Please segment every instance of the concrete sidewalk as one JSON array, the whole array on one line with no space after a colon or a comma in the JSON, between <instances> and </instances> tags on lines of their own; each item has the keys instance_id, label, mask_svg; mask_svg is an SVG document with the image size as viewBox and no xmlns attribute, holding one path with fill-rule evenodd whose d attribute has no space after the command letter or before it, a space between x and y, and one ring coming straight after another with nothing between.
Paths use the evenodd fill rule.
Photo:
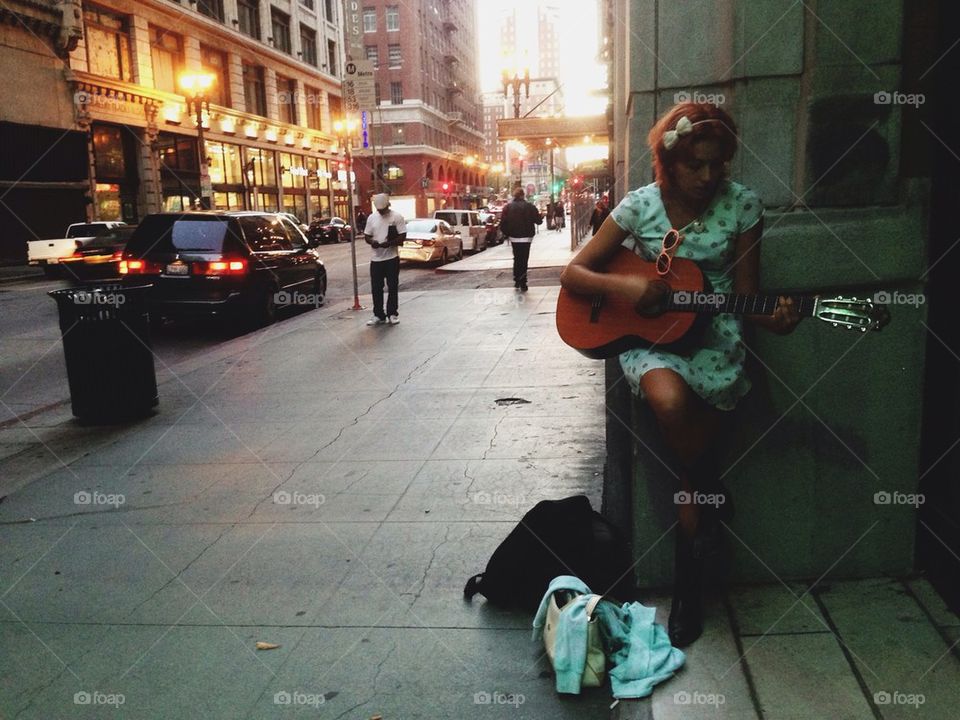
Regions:
<instances>
[{"instance_id":1,"label":"concrete sidewalk","mask_svg":"<svg viewBox=\"0 0 960 720\"><path fill-rule=\"evenodd\" d=\"M157 415L125 427L80 428L64 406L0 431L0 718L271 718L275 717L368 718L609 718L609 686L574 697L558 696L540 646L530 641L530 615L462 601L461 590L527 509L540 500L586 493L599 508L605 447L603 366L562 346L553 327L557 287L533 287L522 296L507 288L401 293L401 325L371 328L346 303L290 318L267 329L217 345L208 355L159 371L161 402ZM689 650L687 666L645 701L619 703L614 718L766 720L952 718L960 701L960 666L953 643L960 639L960 622L922 579L836 582L806 594L807 584L781 583L736 589L708 601L705 635ZM669 598L643 595L665 624ZM256 651L258 640L281 647Z\"/></svg>"},{"instance_id":2,"label":"concrete sidewalk","mask_svg":"<svg viewBox=\"0 0 960 720\"><path fill-rule=\"evenodd\" d=\"M571 231L569 224L560 231L545 230L545 222L540 228L532 243L528 268L555 267L564 267L577 252L570 249ZM481 252L466 257L462 260L438 268L444 271L470 271L495 269L499 270L512 269L512 249L509 242L505 241L499 245L488 248Z\"/></svg>"}]
</instances>

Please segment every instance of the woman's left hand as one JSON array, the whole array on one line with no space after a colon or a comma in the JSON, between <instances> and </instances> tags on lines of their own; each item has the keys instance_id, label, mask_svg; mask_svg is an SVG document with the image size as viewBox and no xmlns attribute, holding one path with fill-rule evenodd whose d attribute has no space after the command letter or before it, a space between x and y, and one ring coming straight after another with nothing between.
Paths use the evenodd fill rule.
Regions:
<instances>
[{"instance_id":1,"label":"woman's left hand","mask_svg":"<svg viewBox=\"0 0 960 720\"><path fill-rule=\"evenodd\" d=\"M801 317L792 298L785 296L780 296L776 307L772 315L768 326L771 331L781 335L786 335L792 333L801 320Z\"/></svg>"}]
</instances>

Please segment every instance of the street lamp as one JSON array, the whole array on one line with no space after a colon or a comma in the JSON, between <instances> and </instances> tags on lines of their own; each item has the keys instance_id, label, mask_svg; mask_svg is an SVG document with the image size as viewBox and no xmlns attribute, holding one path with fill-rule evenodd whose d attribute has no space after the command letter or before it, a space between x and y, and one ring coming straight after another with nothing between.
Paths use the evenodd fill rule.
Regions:
<instances>
[{"instance_id":1,"label":"street lamp","mask_svg":"<svg viewBox=\"0 0 960 720\"><path fill-rule=\"evenodd\" d=\"M513 70L511 75L511 71L505 68L502 72L502 81L504 92L504 98L508 98L508 88L512 87L513 91L514 119L520 118L520 88L522 84L525 88L525 95L529 100L530 84L530 79L529 68L524 68L523 73L523 77L521 78L518 70Z\"/></svg>"},{"instance_id":2,"label":"street lamp","mask_svg":"<svg viewBox=\"0 0 960 720\"><path fill-rule=\"evenodd\" d=\"M188 113L192 105L197 124L201 191L200 196L200 204L202 209L209 209L212 187L208 167L208 161L205 145L203 121L203 111L205 105L208 112L210 108L209 91L217 78L211 73L185 73L178 79L187 101Z\"/></svg>"},{"instance_id":3,"label":"street lamp","mask_svg":"<svg viewBox=\"0 0 960 720\"><path fill-rule=\"evenodd\" d=\"M352 147L353 137L357 134L358 124L357 119L349 118L344 118L334 121L333 126L334 133L338 139L338 144L345 149L347 165L347 180L349 219L351 230L351 256L352 260L354 292L355 296L353 310L362 310L359 300L359 292L356 256L356 224L353 197L352 175L353 171L352 160Z\"/></svg>"}]
</instances>

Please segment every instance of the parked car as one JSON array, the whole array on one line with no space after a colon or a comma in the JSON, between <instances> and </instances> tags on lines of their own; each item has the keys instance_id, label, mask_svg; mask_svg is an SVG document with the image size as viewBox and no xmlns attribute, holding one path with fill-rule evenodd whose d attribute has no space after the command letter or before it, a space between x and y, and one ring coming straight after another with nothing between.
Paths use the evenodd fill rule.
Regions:
<instances>
[{"instance_id":1,"label":"parked car","mask_svg":"<svg viewBox=\"0 0 960 720\"><path fill-rule=\"evenodd\" d=\"M138 226L124 225L103 233L76 250L72 256L60 259L68 279L84 282L93 280L116 279L120 277L119 270L123 250Z\"/></svg>"},{"instance_id":2,"label":"parked car","mask_svg":"<svg viewBox=\"0 0 960 720\"><path fill-rule=\"evenodd\" d=\"M466 209L444 209L434 211L433 216L448 223L454 231L460 233L465 250L475 252L483 250L485 246L484 241L486 229L478 211Z\"/></svg>"},{"instance_id":3,"label":"parked car","mask_svg":"<svg viewBox=\"0 0 960 720\"><path fill-rule=\"evenodd\" d=\"M400 259L419 262L438 262L442 265L452 259L461 259L463 255L463 244L461 236L452 229L445 221L433 218L414 218L406 222L406 238L399 250Z\"/></svg>"},{"instance_id":4,"label":"parked car","mask_svg":"<svg viewBox=\"0 0 960 720\"><path fill-rule=\"evenodd\" d=\"M318 243L329 243L348 242L352 240L353 236L353 231L348 222L338 217L329 217L314 220L309 227L308 237Z\"/></svg>"},{"instance_id":5,"label":"parked car","mask_svg":"<svg viewBox=\"0 0 960 720\"><path fill-rule=\"evenodd\" d=\"M309 225L301 221L299 217L292 213L280 212L282 213L278 213L289 220L303 232L305 236L309 236Z\"/></svg>"},{"instance_id":6,"label":"parked car","mask_svg":"<svg viewBox=\"0 0 960 720\"><path fill-rule=\"evenodd\" d=\"M62 259L70 257L78 250L98 236L126 224L119 221L101 221L103 222L77 223L69 225L63 238L28 241L27 246L28 264L40 266L48 276L54 276Z\"/></svg>"},{"instance_id":7,"label":"parked car","mask_svg":"<svg viewBox=\"0 0 960 720\"><path fill-rule=\"evenodd\" d=\"M504 238L503 234L499 231L499 225L502 214L502 210L488 210L479 212L480 218L484 224L485 230L485 242L486 246L490 246L499 244L503 242Z\"/></svg>"},{"instance_id":8,"label":"parked car","mask_svg":"<svg viewBox=\"0 0 960 720\"><path fill-rule=\"evenodd\" d=\"M278 306L297 305L318 306L327 290L327 271L308 240L293 223L276 213L248 212L155 213L144 218L125 247L118 270L124 281L131 284L152 283L154 287L148 296L151 320L201 314L222 317L231 322L267 324L275 320Z\"/></svg>"}]
</instances>

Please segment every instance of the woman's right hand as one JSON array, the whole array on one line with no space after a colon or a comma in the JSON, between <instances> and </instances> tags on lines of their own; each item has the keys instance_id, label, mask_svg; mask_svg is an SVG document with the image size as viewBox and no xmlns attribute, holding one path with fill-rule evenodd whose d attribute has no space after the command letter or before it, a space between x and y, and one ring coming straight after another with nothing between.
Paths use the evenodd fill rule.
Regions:
<instances>
[{"instance_id":1,"label":"woman's right hand","mask_svg":"<svg viewBox=\"0 0 960 720\"><path fill-rule=\"evenodd\" d=\"M629 296L633 303L636 312L641 313L654 308L661 303L670 292L670 286L663 280L650 280L644 277L634 276L630 278L630 289Z\"/></svg>"}]
</instances>

